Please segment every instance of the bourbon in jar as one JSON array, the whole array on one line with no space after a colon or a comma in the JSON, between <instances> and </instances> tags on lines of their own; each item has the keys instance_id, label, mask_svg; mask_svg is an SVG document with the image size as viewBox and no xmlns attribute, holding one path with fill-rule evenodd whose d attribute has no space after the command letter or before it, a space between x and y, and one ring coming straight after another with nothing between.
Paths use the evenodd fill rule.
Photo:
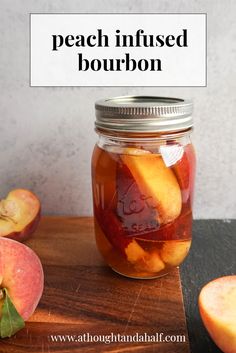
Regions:
<instances>
[{"instance_id":1,"label":"bourbon in jar","mask_svg":"<svg viewBox=\"0 0 236 353\"><path fill-rule=\"evenodd\" d=\"M195 155L193 146L190 139L192 128L192 103L181 99L153 97L139 97L119 97L97 102L96 107L97 118L96 123L96 130L99 136L99 141L95 147L92 159L92 176L95 234L98 248L108 265L115 271L123 275L134 278L155 278L166 274L173 268L181 264L187 255L191 244L192 222L192 212L195 166Z\"/></svg>"}]
</instances>

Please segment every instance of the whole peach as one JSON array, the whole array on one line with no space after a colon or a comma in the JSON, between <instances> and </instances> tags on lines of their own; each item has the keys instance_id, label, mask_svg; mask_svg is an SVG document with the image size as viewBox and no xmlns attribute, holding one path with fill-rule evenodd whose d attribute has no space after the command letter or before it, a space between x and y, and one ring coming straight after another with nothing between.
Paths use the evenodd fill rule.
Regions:
<instances>
[{"instance_id":1,"label":"whole peach","mask_svg":"<svg viewBox=\"0 0 236 353\"><path fill-rule=\"evenodd\" d=\"M0 240L0 289L7 288L10 298L16 309L23 319L26 320L32 315L36 308L42 295L44 283L44 276L41 262L33 250L23 244L13 240L1 237ZM3 297L0 301L0 318L1 316L1 312L4 299Z\"/></svg>"}]
</instances>

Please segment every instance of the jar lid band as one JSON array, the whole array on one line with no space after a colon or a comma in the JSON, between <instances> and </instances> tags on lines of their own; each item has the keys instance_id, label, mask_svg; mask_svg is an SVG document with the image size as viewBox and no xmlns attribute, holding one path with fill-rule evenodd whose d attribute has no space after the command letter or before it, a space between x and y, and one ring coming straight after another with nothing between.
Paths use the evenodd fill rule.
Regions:
<instances>
[{"instance_id":1,"label":"jar lid band","mask_svg":"<svg viewBox=\"0 0 236 353\"><path fill-rule=\"evenodd\" d=\"M192 101L176 98L149 96L122 96L100 100L95 103L96 117L95 127L105 130L125 132L171 132L189 129L193 126L193 121L192 116L193 106Z\"/></svg>"}]
</instances>

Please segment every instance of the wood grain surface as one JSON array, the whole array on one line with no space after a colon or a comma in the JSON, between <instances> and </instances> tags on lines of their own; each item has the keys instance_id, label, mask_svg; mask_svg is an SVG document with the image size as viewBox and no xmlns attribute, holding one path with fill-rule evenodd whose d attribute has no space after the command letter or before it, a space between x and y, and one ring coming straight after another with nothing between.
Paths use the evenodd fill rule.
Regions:
<instances>
[{"instance_id":1,"label":"wood grain surface","mask_svg":"<svg viewBox=\"0 0 236 353\"><path fill-rule=\"evenodd\" d=\"M167 276L153 280L132 280L116 274L106 266L97 251L93 233L93 223L91 218L44 217L36 233L27 243L38 254L42 261L45 274L45 287L42 299L35 313L27 323L25 328L9 339L0 340L0 352L9 353L64 352L148 352L171 353L189 353L189 348L178 268ZM115 342L108 344L97 342L53 342L50 335L68 335L80 341L81 335L86 334L89 339L94 335L110 335L111 333L123 335L145 335L155 335L160 332L166 335L185 335L186 342L139 343Z\"/></svg>"}]
</instances>

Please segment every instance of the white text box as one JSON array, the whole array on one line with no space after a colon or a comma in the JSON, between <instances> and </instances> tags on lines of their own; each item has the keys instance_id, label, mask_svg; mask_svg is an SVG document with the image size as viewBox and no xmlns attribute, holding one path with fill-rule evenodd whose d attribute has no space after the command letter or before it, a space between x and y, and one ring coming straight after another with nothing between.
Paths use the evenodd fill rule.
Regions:
<instances>
[{"instance_id":1,"label":"white text box","mask_svg":"<svg viewBox=\"0 0 236 353\"><path fill-rule=\"evenodd\" d=\"M206 86L206 14L31 14L31 86Z\"/></svg>"}]
</instances>

